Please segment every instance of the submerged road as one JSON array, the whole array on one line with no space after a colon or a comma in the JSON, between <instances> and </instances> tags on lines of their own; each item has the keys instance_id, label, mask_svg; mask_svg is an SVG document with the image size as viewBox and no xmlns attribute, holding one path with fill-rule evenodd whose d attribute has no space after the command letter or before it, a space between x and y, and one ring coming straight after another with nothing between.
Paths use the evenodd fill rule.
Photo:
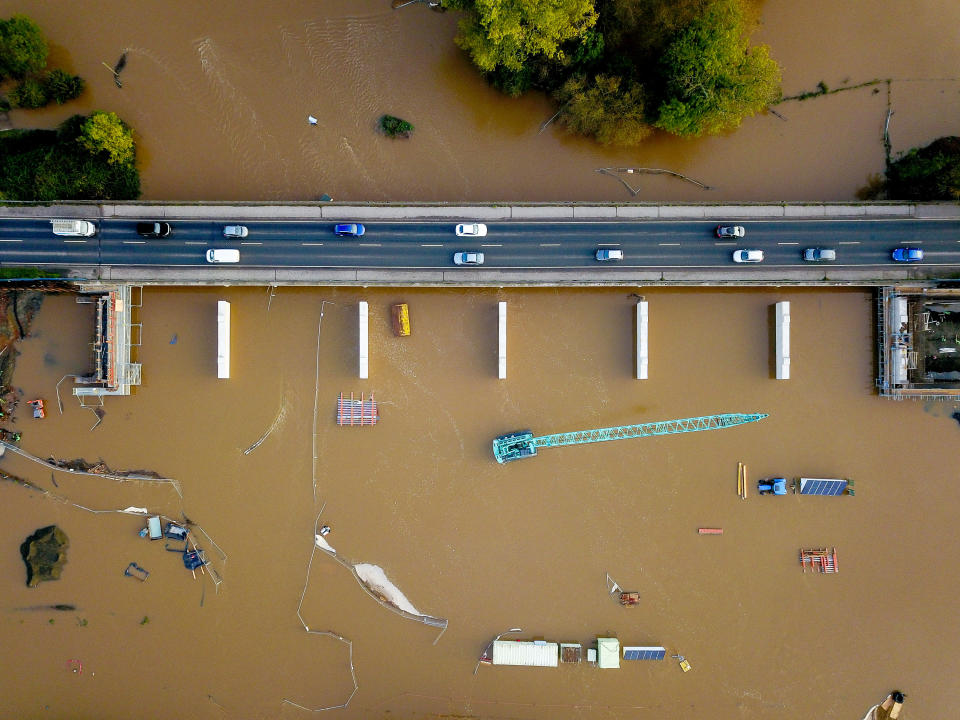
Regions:
<instances>
[{"instance_id":1,"label":"submerged road","mask_svg":"<svg viewBox=\"0 0 960 720\"><path fill-rule=\"evenodd\" d=\"M204 255L209 248L238 248L241 267L415 269L453 269L452 253L477 249L485 254L484 270L610 268L746 270L752 266L732 263L732 251L739 248L762 249L766 255L762 267L811 267L801 256L807 247L835 248L838 258L829 267L903 266L890 258L896 247L920 247L926 258L916 266L960 266L960 219L865 219L735 220L723 223L744 225L747 236L736 241L715 238L716 221L695 220L627 221L537 221L487 222L488 236L476 239L455 237L453 221L411 221L367 222L363 238L336 238L332 221L240 221L250 229L246 239L229 239L222 236L223 221L169 219L174 231L168 238L150 239L137 236L134 219L93 219L99 230L94 237L54 237L48 218L0 218L0 264L39 266L208 266ZM593 256L599 248L621 248L625 257L621 262L598 263Z\"/></svg>"}]
</instances>

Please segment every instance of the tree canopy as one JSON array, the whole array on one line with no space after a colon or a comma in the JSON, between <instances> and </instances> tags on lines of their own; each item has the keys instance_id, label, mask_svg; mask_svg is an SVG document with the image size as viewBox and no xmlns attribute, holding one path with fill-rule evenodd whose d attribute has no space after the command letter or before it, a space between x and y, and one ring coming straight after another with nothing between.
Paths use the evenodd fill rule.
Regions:
<instances>
[{"instance_id":1,"label":"tree canopy","mask_svg":"<svg viewBox=\"0 0 960 720\"><path fill-rule=\"evenodd\" d=\"M779 97L780 68L770 57L768 46L749 47L744 16L737 0L714 0L704 14L687 26L668 47L660 63L664 81L664 96L659 108L656 126L673 134L695 136L718 133L738 127L743 119L761 110Z\"/></svg>"},{"instance_id":2,"label":"tree canopy","mask_svg":"<svg viewBox=\"0 0 960 720\"><path fill-rule=\"evenodd\" d=\"M77 141L90 152L94 154L105 153L110 164L133 164L135 155L132 131L114 112L95 111L84 121Z\"/></svg>"},{"instance_id":3,"label":"tree canopy","mask_svg":"<svg viewBox=\"0 0 960 720\"><path fill-rule=\"evenodd\" d=\"M466 14L459 24L459 33L456 39L458 45L468 53L479 69L489 73L500 67L515 71L521 70L529 57L542 56L548 59L562 57L562 43L581 36L595 24L597 17L592 0L445 0L444 6L465 10Z\"/></svg>"},{"instance_id":4,"label":"tree canopy","mask_svg":"<svg viewBox=\"0 0 960 720\"><path fill-rule=\"evenodd\" d=\"M572 133L594 136L603 145L638 145L653 131L645 119L643 90L640 85L625 82L619 77L599 74L591 78L581 75L570 77L557 94L557 99L561 102L560 119Z\"/></svg>"},{"instance_id":5,"label":"tree canopy","mask_svg":"<svg viewBox=\"0 0 960 720\"><path fill-rule=\"evenodd\" d=\"M0 20L0 78L7 77L22 78L30 73L42 71L47 63L48 46L38 25L28 17L21 15L15 15L6 20Z\"/></svg>"},{"instance_id":6,"label":"tree canopy","mask_svg":"<svg viewBox=\"0 0 960 720\"><path fill-rule=\"evenodd\" d=\"M927 201L938 200L960 200L960 137L954 136L940 137L925 147L912 149L888 166L887 171L886 196L891 199Z\"/></svg>"}]
</instances>

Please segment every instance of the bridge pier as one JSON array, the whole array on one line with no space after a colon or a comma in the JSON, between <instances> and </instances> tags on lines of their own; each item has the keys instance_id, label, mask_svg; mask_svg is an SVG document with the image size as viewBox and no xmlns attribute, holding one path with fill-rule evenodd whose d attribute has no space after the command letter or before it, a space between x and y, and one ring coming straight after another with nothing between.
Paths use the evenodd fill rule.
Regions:
<instances>
[{"instance_id":1,"label":"bridge pier","mask_svg":"<svg viewBox=\"0 0 960 720\"><path fill-rule=\"evenodd\" d=\"M365 301L359 301L359 379L368 379L368 303Z\"/></svg>"},{"instance_id":2,"label":"bridge pier","mask_svg":"<svg viewBox=\"0 0 960 720\"><path fill-rule=\"evenodd\" d=\"M776 379L785 380L790 378L790 301L783 301L775 304L776 362Z\"/></svg>"},{"instance_id":3,"label":"bridge pier","mask_svg":"<svg viewBox=\"0 0 960 720\"><path fill-rule=\"evenodd\" d=\"M504 300L498 303L498 379L506 379L507 373L507 362L506 347L507 337L506 333L507 323L507 318L506 316L507 304Z\"/></svg>"},{"instance_id":4,"label":"bridge pier","mask_svg":"<svg viewBox=\"0 0 960 720\"><path fill-rule=\"evenodd\" d=\"M220 300L217 304L218 347L217 352L217 375L218 379L229 379L230 375L230 352L231 330L231 307L229 302Z\"/></svg>"},{"instance_id":5,"label":"bridge pier","mask_svg":"<svg viewBox=\"0 0 960 720\"><path fill-rule=\"evenodd\" d=\"M636 361L636 379L648 379L648 302L644 300L637 301L636 312L636 336L637 340Z\"/></svg>"}]
</instances>

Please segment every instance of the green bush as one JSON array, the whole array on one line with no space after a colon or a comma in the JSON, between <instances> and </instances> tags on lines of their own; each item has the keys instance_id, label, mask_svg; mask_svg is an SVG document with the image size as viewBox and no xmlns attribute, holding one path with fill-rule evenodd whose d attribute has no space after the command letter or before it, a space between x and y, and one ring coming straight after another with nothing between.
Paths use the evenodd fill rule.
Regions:
<instances>
[{"instance_id":1,"label":"green bush","mask_svg":"<svg viewBox=\"0 0 960 720\"><path fill-rule=\"evenodd\" d=\"M60 69L54 69L45 76L45 81L47 100L61 104L80 96L85 88L85 82L81 77L70 74Z\"/></svg>"},{"instance_id":2,"label":"green bush","mask_svg":"<svg viewBox=\"0 0 960 720\"><path fill-rule=\"evenodd\" d=\"M886 171L887 181L887 194L890 199L927 201L940 200L960 201L960 136L946 136L938 139L925 147L912 149L900 158L889 165Z\"/></svg>"},{"instance_id":3,"label":"green bush","mask_svg":"<svg viewBox=\"0 0 960 720\"><path fill-rule=\"evenodd\" d=\"M34 109L44 107L48 102L46 88L42 80L36 77L28 77L18 83L10 93L9 99L13 107L29 109Z\"/></svg>"},{"instance_id":4,"label":"green bush","mask_svg":"<svg viewBox=\"0 0 960 720\"><path fill-rule=\"evenodd\" d=\"M410 123L399 118L389 115L382 115L379 121L380 129L389 137L402 137L406 138L410 136L414 130L414 126Z\"/></svg>"}]
</instances>

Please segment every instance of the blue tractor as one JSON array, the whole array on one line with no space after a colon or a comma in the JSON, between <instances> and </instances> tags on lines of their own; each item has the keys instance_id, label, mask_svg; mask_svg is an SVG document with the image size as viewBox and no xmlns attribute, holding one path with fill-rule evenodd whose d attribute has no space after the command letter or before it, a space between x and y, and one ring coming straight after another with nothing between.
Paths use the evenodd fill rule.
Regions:
<instances>
[{"instance_id":1,"label":"blue tractor","mask_svg":"<svg viewBox=\"0 0 960 720\"><path fill-rule=\"evenodd\" d=\"M785 478L771 478L767 479L761 480L758 483L758 493L761 495L769 494L776 495L785 495L787 494Z\"/></svg>"}]
</instances>

